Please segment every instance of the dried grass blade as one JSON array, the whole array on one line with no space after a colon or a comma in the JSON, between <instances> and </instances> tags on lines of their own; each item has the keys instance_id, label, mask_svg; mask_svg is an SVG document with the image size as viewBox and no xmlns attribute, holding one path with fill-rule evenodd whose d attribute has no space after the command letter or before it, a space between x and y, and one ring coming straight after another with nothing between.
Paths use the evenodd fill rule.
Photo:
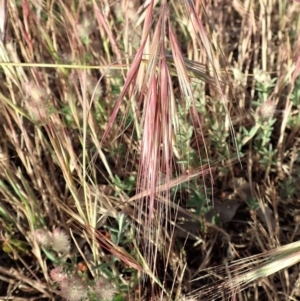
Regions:
<instances>
[{"instance_id":1,"label":"dried grass blade","mask_svg":"<svg viewBox=\"0 0 300 301\"><path fill-rule=\"evenodd\" d=\"M6 17L7 13L6 12L6 0L0 0L0 39L3 43L5 39L5 33Z\"/></svg>"},{"instance_id":2,"label":"dried grass blade","mask_svg":"<svg viewBox=\"0 0 300 301\"><path fill-rule=\"evenodd\" d=\"M264 253L234 262L227 267L229 268L223 268L217 267L207 270L209 274L214 273L220 276L220 269L223 273L230 274L223 280L218 281L214 284L199 288L199 290L195 291L191 294L195 297L200 298L200 300L211 300L211 298L219 298L223 295L229 296L234 294L238 290L246 289L251 283L274 274L282 270L290 267L300 262L300 240ZM204 277L201 277L194 280L195 281Z\"/></svg>"}]
</instances>

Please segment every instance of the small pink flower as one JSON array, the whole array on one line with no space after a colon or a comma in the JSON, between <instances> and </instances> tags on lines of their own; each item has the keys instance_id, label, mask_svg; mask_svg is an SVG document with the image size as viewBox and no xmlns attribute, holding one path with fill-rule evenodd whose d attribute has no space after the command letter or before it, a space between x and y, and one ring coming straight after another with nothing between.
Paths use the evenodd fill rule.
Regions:
<instances>
[{"instance_id":1,"label":"small pink flower","mask_svg":"<svg viewBox=\"0 0 300 301\"><path fill-rule=\"evenodd\" d=\"M62 267L58 267L53 269L52 269L50 273L50 275L53 281L59 283L61 283L68 280L68 276L67 274Z\"/></svg>"}]
</instances>

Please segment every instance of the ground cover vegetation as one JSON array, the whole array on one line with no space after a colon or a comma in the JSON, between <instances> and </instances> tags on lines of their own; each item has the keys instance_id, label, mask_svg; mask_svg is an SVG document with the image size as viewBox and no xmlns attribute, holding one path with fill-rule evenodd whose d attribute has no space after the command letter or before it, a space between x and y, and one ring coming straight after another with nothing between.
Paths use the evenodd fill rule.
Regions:
<instances>
[{"instance_id":1,"label":"ground cover vegetation","mask_svg":"<svg viewBox=\"0 0 300 301\"><path fill-rule=\"evenodd\" d=\"M168 0L0 0L0 220L1 241L0 258L0 300L107 300L172 300L176 301L211 300L300 300L300 231L300 136L300 1L260 0L230 1Z\"/></svg>"}]
</instances>

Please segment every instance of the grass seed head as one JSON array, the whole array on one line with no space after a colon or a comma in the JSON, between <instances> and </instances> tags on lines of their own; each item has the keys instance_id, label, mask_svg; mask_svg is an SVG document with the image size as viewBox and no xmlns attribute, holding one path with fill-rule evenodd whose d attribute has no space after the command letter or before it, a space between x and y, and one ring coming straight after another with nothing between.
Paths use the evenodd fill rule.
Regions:
<instances>
[{"instance_id":1,"label":"grass seed head","mask_svg":"<svg viewBox=\"0 0 300 301\"><path fill-rule=\"evenodd\" d=\"M96 26L95 22L92 21L95 20L91 17L92 18L86 17L85 16L81 23L77 24L76 29L79 37L82 41L86 41L86 42L90 41L88 39L89 35L93 32Z\"/></svg>"},{"instance_id":2,"label":"grass seed head","mask_svg":"<svg viewBox=\"0 0 300 301\"><path fill-rule=\"evenodd\" d=\"M61 296L66 299L70 301L79 301L83 299L86 295L88 291L88 288L86 284L77 276L72 276L67 274L63 267L58 267L52 270L51 269L50 275L53 281L57 283L59 286L61 292Z\"/></svg>"},{"instance_id":3,"label":"grass seed head","mask_svg":"<svg viewBox=\"0 0 300 301\"><path fill-rule=\"evenodd\" d=\"M47 119L48 116L50 112L49 108L49 104L47 100L47 95L45 89L37 85L33 82L27 82L23 84L23 90L25 94L26 98L26 102L25 103L27 111L32 119L35 121L43 120Z\"/></svg>"},{"instance_id":4,"label":"grass seed head","mask_svg":"<svg viewBox=\"0 0 300 301\"><path fill-rule=\"evenodd\" d=\"M114 284L103 278L99 278L101 279L98 279L93 287L93 291L96 297L104 301L108 301L112 300L116 292L116 289Z\"/></svg>"},{"instance_id":5,"label":"grass seed head","mask_svg":"<svg viewBox=\"0 0 300 301\"><path fill-rule=\"evenodd\" d=\"M103 94L103 90L101 81L100 84L97 79L93 78L92 76L88 76L87 79L87 92L96 99L99 99Z\"/></svg>"},{"instance_id":6,"label":"grass seed head","mask_svg":"<svg viewBox=\"0 0 300 301\"><path fill-rule=\"evenodd\" d=\"M70 250L70 241L68 235L62 230L58 228L56 228L52 233L52 237L51 235L52 241L52 249L58 253L67 254Z\"/></svg>"},{"instance_id":7,"label":"grass seed head","mask_svg":"<svg viewBox=\"0 0 300 301\"><path fill-rule=\"evenodd\" d=\"M43 247L47 247L51 246L52 242L52 239L50 233L48 231L41 229L37 229L39 230L35 230L34 234L37 241L39 245Z\"/></svg>"},{"instance_id":8,"label":"grass seed head","mask_svg":"<svg viewBox=\"0 0 300 301\"><path fill-rule=\"evenodd\" d=\"M268 100L264 102L257 108L256 113L256 117L260 118L261 120L266 121L272 118L273 118L274 115L276 111L276 106L275 102L271 100Z\"/></svg>"},{"instance_id":9,"label":"grass seed head","mask_svg":"<svg viewBox=\"0 0 300 301\"><path fill-rule=\"evenodd\" d=\"M67 279L63 279L59 284L59 285L61 292L61 296L66 299L70 301L79 301L81 300L87 295L88 289L87 285L78 277L76 276L72 277L70 275Z\"/></svg>"}]
</instances>

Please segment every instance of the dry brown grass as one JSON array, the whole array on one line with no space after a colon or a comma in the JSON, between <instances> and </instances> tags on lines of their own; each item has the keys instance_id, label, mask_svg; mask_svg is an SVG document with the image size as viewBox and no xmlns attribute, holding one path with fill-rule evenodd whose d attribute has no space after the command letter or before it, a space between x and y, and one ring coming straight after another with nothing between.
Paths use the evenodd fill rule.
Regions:
<instances>
[{"instance_id":1,"label":"dry brown grass","mask_svg":"<svg viewBox=\"0 0 300 301\"><path fill-rule=\"evenodd\" d=\"M91 280L100 275L115 283L121 300L211 300L216 296L226 300L236 293L238 300L297 300L298 266L251 284L255 277L251 274L245 283L225 281L239 272L248 272L277 251L257 256L256 265L250 266L248 256L258 254L298 239L297 213L299 209L299 94L299 3L276 1L186 1L33 1L1 0L0 5L0 60L1 64L0 105L1 136L0 141L0 216L3 245L0 254L0 300L58 300L59 293L49 277L51 268L69 263L69 270ZM72 237L72 248L67 262L54 262L52 253L38 245L35 229L51 229L63 228ZM241 262L219 269L208 269L227 260L242 258ZM214 201L215 209L209 210L207 199ZM262 118L264 110L270 110L268 119ZM193 197L202 206L190 205ZM212 283L215 272L220 282ZM247 289L244 293L236 290L240 286ZM78 269L78 263L86 267L84 271ZM222 223L214 222L218 215Z\"/></svg>"}]
</instances>

